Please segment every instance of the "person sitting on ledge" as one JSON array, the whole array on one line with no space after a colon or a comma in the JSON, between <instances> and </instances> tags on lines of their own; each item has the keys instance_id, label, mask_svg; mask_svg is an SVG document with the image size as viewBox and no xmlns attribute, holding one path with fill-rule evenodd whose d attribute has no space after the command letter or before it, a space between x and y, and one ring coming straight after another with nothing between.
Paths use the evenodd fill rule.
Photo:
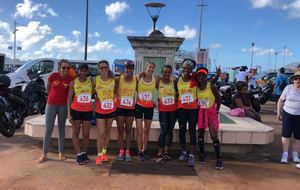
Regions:
<instances>
[{"instance_id":1,"label":"person sitting on ledge","mask_svg":"<svg viewBox=\"0 0 300 190\"><path fill-rule=\"evenodd\" d=\"M251 101L250 96L248 93L248 87L247 83L242 81L239 81L236 83L237 93L233 95L232 101L232 105L231 109L240 108L244 109L244 110L246 117L249 117L257 121L262 122L260 114L255 111L251 106Z\"/></svg>"}]
</instances>

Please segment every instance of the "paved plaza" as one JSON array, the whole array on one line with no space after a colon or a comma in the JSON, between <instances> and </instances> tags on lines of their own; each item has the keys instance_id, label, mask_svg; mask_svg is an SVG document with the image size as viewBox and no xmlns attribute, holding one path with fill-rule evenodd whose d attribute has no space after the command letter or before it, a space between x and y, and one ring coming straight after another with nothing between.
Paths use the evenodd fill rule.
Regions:
<instances>
[{"instance_id":1,"label":"paved plaza","mask_svg":"<svg viewBox=\"0 0 300 190\"><path fill-rule=\"evenodd\" d=\"M281 151L280 135L281 127L274 114L275 104L272 102L262 106L262 118L265 124L274 128L274 139L273 143L266 145L254 145L252 151L248 153L227 153L223 154L224 160L224 170L219 171L214 169L214 154L209 152L208 159L208 163L204 166L196 164L195 169L190 168L186 168L184 164L176 160L175 161L177 150L173 150L172 154L174 159L168 163L158 164L152 160L142 163L135 160L133 163L122 163L114 161L117 150L115 141L111 143L112 150L109 150L110 162L100 167L95 166L94 162L96 153L96 149L95 141L91 142L90 154L91 162L84 166L78 166L74 164L74 155L70 140L67 141L66 150L66 156L69 158L65 161L58 161L57 156L56 142L54 142L52 147L48 156L50 160L42 164L38 164L35 162L40 155L42 147L42 140L24 135L24 128L19 129L13 138L6 139L0 135L0 189L137 189L141 189L145 190L150 189L186 189L190 190L195 189L259 189L300 189L300 170L295 168L295 164L290 163L286 165L279 163ZM152 144L150 151L152 158L155 158L156 148L156 144ZM174 149L179 146L175 144Z\"/></svg>"}]
</instances>

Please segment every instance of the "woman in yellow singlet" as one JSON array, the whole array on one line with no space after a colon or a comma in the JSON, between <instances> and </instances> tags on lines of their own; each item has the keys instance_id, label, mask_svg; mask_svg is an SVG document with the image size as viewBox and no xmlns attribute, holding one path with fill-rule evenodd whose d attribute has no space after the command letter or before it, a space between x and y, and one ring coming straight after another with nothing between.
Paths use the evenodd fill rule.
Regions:
<instances>
[{"instance_id":1,"label":"woman in yellow singlet","mask_svg":"<svg viewBox=\"0 0 300 190\"><path fill-rule=\"evenodd\" d=\"M181 147L179 159L181 161L187 161L187 166L193 167L195 163L195 159L194 155L196 142L196 128L198 111L197 102L197 98L196 94L197 84L196 78L192 77L192 70L195 66L195 61L190 59L185 59L183 62L183 69L181 77L177 80L178 96L177 109L179 128L179 133L180 149ZM190 138L190 152L188 155L185 148L186 140L185 135L186 137L187 124L188 123L188 127Z\"/></svg>"},{"instance_id":2,"label":"woman in yellow singlet","mask_svg":"<svg viewBox=\"0 0 300 190\"><path fill-rule=\"evenodd\" d=\"M204 150L205 144L204 140L205 130L208 129L212 140L217 159L215 167L218 169L223 169L223 166L221 157L220 146L220 142L218 138L219 124L218 114L221 104L221 98L219 93L215 85L207 81L207 77L208 71L205 67L201 67L197 69L197 79L198 83L197 94L199 111L198 118L198 139L200 155L199 158L200 164L205 164L205 152Z\"/></svg>"},{"instance_id":3,"label":"woman in yellow singlet","mask_svg":"<svg viewBox=\"0 0 300 190\"><path fill-rule=\"evenodd\" d=\"M96 161L96 165L102 165L102 161L103 162L109 161L106 153L108 145L110 133L110 128L111 128L116 109L115 101L114 97L115 81L113 72L109 68L109 63L105 60L101 60L98 65L99 75L94 78L92 82L97 95L95 113L96 111L96 123L98 131L97 139L97 143L98 155Z\"/></svg>"},{"instance_id":4,"label":"woman in yellow singlet","mask_svg":"<svg viewBox=\"0 0 300 190\"><path fill-rule=\"evenodd\" d=\"M130 148L131 138L132 126L134 119L135 98L137 82L136 78L133 73L134 69L134 62L129 60L124 63L125 68L125 72L121 76L116 79L115 89L117 108L116 114L116 118L118 130L118 144L120 149L118 154L117 159L118 160L132 161L132 158L130 154ZM124 129L126 134L126 138L125 142L126 148L124 151Z\"/></svg>"},{"instance_id":5,"label":"woman in yellow singlet","mask_svg":"<svg viewBox=\"0 0 300 190\"><path fill-rule=\"evenodd\" d=\"M89 68L87 64L83 63L78 66L78 78L71 82L69 89L67 104L68 110L68 119L71 124L73 129L72 134L72 140L74 148L76 152L76 159L75 164L81 165L88 162L89 160L87 153L88 146L89 142L90 126L90 122L93 116L92 109L92 103L91 99L92 93L92 85L91 80L87 76L89 72ZM79 136L81 127L82 127L83 141L83 148L81 152L80 148L80 143Z\"/></svg>"},{"instance_id":6,"label":"woman in yellow singlet","mask_svg":"<svg viewBox=\"0 0 300 190\"><path fill-rule=\"evenodd\" d=\"M162 78L157 82L158 96L159 124L160 122L160 133L158 141L159 149L157 157L156 162L161 162L165 160L170 160L171 158L168 151L171 146L173 138L173 129L175 125L177 119L176 108L177 108L176 101L176 91L174 82L171 78L172 72L172 67L169 65L164 65L162 72Z\"/></svg>"},{"instance_id":7,"label":"woman in yellow singlet","mask_svg":"<svg viewBox=\"0 0 300 190\"><path fill-rule=\"evenodd\" d=\"M155 89L156 84L155 80L155 76L153 75L155 67L155 64L151 62L147 62L145 65L145 71L139 78L138 76L137 96L137 100L135 108L135 114L137 133L137 142L139 154L139 159L140 161L144 161L149 159L149 157L146 153L147 145L148 144L149 132L153 117L154 109L155 105L153 100L153 96ZM143 125L143 120L144 122L144 128Z\"/></svg>"}]
</instances>

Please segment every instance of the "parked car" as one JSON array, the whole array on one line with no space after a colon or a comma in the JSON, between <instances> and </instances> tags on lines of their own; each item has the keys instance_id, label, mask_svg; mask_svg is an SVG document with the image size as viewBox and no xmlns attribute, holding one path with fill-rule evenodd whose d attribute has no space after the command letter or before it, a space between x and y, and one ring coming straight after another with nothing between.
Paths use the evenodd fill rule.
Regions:
<instances>
[{"instance_id":1,"label":"parked car","mask_svg":"<svg viewBox=\"0 0 300 190\"><path fill-rule=\"evenodd\" d=\"M14 72L7 75L11 78L11 83L10 88L12 87L25 85L27 83L17 84L23 81L24 81L28 83L30 82L30 77L29 79L28 73L35 74L39 73L40 75L43 79L46 86L47 86L48 78L50 74L56 71L58 71L58 65L59 59L47 58L40 58L42 59L38 59L30 61L25 63L19 68ZM80 63L86 63L89 65L90 69L90 75L92 76L96 76L98 72L97 66L98 62L99 61L93 61L73 60L69 60L72 66L76 69Z\"/></svg>"},{"instance_id":2,"label":"parked car","mask_svg":"<svg viewBox=\"0 0 300 190\"><path fill-rule=\"evenodd\" d=\"M271 81L274 82L276 78L277 74L277 72L262 72L258 74L256 84L257 82L257 85L261 87L266 85L269 82L267 81ZM289 77L290 76L294 74L290 72L289 72L284 73Z\"/></svg>"}]
</instances>

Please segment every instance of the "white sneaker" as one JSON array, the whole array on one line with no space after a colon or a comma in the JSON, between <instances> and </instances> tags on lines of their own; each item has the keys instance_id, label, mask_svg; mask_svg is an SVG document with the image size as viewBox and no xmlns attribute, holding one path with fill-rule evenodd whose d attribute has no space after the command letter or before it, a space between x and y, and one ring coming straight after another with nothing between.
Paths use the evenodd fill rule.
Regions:
<instances>
[{"instance_id":1,"label":"white sneaker","mask_svg":"<svg viewBox=\"0 0 300 190\"><path fill-rule=\"evenodd\" d=\"M296 168L300 169L300 164L296 164Z\"/></svg>"},{"instance_id":2,"label":"white sneaker","mask_svg":"<svg viewBox=\"0 0 300 190\"><path fill-rule=\"evenodd\" d=\"M288 154L284 153L283 152L281 159L281 163L283 163L287 164L288 162Z\"/></svg>"},{"instance_id":3,"label":"white sneaker","mask_svg":"<svg viewBox=\"0 0 300 190\"><path fill-rule=\"evenodd\" d=\"M292 154L292 158L294 163L299 163L300 161L298 155L299 154L295 151L293 151Z\"/></svg>"}]
</instances>

